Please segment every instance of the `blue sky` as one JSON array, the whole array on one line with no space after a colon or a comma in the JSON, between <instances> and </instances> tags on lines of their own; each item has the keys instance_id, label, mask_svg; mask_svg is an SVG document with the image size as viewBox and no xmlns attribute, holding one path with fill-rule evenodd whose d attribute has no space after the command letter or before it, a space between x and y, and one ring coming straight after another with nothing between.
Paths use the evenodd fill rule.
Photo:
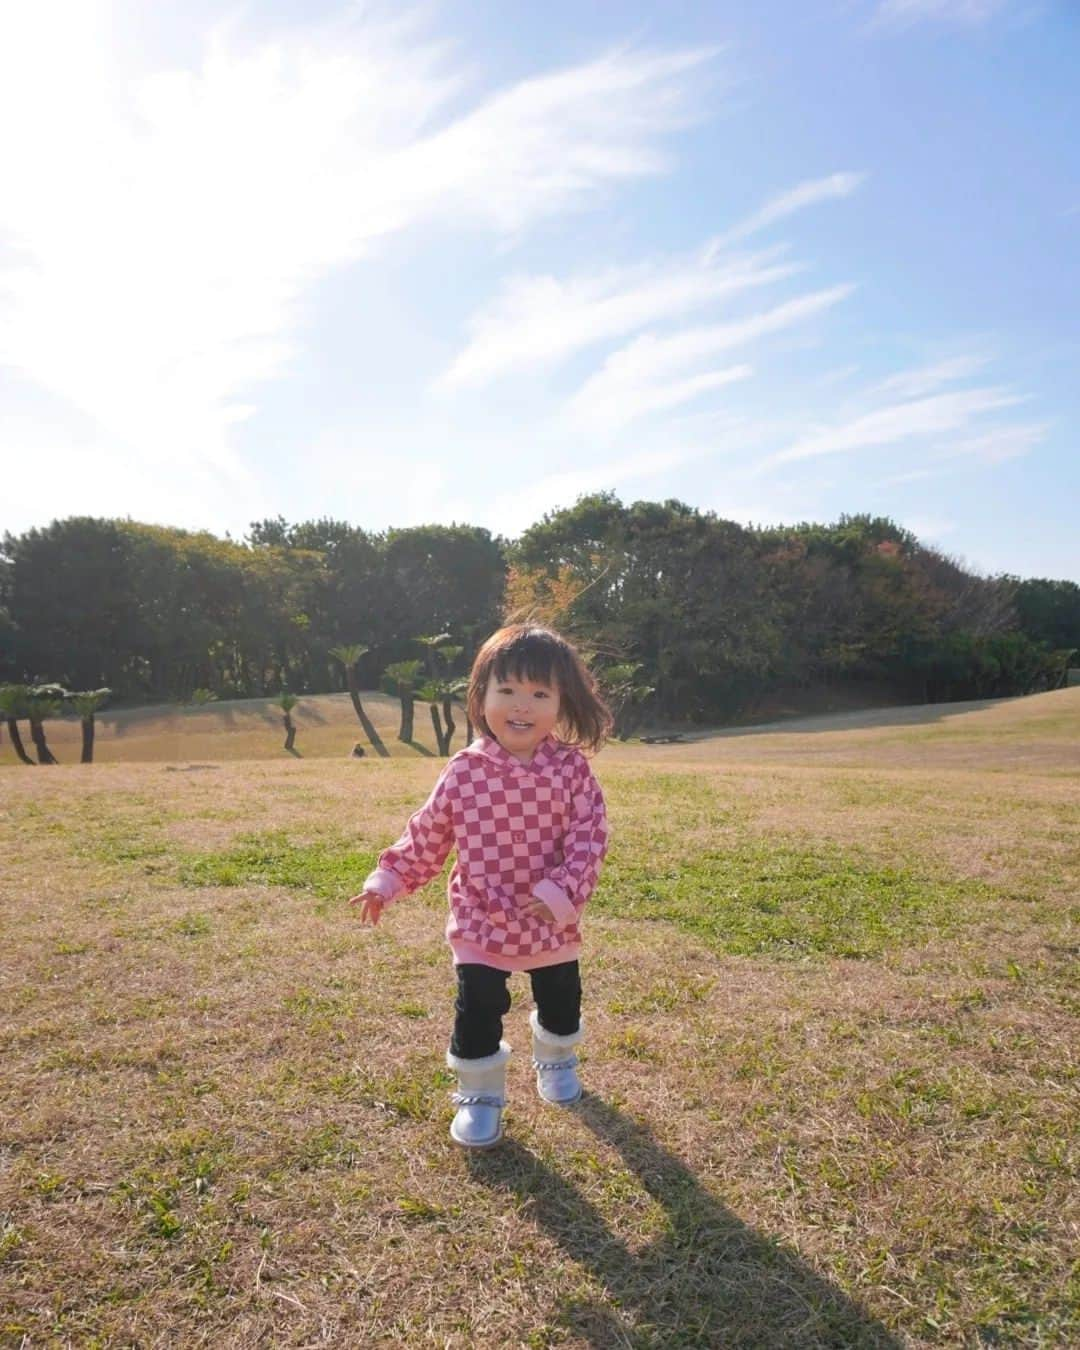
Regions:
<instances>
[{"instance_id":1,"label":"blue sky","mask_svg":"<svg viewBox=\"0 0 1080 1350\"><path fill-rule=\"evenodd\" d=\"M1068 0L823 0L658 4L465 0L421 7L296 3L154 5L78 1L0 10L0 455L6 468L0 527L18 531L67 514L123 515L241 536L254 518L336 516L369 528L464 520L509 536L585 491L612 488L625 500L676 498L746 523L832 520L844 511L886 514L977 570L1080 579L1076 529L1080 395L1080 6Z\"/></svg>"}]
</instances>

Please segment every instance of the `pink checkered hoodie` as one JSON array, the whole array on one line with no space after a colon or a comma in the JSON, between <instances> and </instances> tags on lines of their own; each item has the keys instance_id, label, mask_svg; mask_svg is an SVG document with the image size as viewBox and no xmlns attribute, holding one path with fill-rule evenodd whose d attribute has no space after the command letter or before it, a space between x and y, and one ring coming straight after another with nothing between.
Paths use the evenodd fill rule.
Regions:
<instances>
[{"instance_id":1,"label":"pink checkered hoodie","mask_svg":"<svg viewBox=\"0 0 1080 1350\"><path fill-rule=\"evenodd\" d=\"M383 853L363 886L391 901L422 886L439 873L452 846L458 853L448 884L450 911L445 932L456 963L481 963L503 970L524 970L577 959L581 944L581 914L596 885L608 838L604 798L583 753L548 736L538 745L528 766L511 755L493 738L482 736L450 759L426 803L410 818L400 839ZM520 906L531 897L541 898L556 918L552 924L525 914Z\"/></svg>"}]
</instances>

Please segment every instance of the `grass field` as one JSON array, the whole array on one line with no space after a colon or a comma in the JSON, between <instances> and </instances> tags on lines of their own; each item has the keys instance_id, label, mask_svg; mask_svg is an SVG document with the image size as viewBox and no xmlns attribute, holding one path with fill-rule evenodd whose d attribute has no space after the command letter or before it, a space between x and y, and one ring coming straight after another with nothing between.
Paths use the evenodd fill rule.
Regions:
<instances>
[{"instance_id":1,"label":"grass field","mask_svg":"<svg viewBox=\"0 0 1080 1350\"><path fill-rule=\"evenodd\" d=\"M344 902L436 777L439 761L416 752L349 761L360 727L315 701L291 759L259 709L192 712L180 733L133 714L101 738L98 764L81 768L54 733L60 768L0 768L0 1346L31 1346L1065 1346L1079 1343L1075 902L1080 874L1080 688L985 707L902 710L695 739L675 746L613 745L597 759L615 832L612 853L586 926L586 1099L562 1113L537 1102L529 1073L526 983L514 980L506 1144L489 1155L463 1155L448 1142L450 1079L442 1065L453 996L440 882L391 911L376 931L361 929Z\"/></svg>"}]
</instances>

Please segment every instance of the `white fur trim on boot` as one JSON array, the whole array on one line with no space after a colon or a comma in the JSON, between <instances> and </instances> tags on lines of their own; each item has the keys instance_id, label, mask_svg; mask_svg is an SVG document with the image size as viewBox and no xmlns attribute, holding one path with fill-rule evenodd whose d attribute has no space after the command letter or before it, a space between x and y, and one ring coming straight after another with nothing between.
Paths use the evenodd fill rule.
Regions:
<instances>
[{"instance_id":1,"label":"white fur trim on boot","mask_svg":"<svg viewBox=\"0 0 1080 1350\"><path fill-rule=\"evenodd\" d=\"M577 1075L578 1056L572 1050L583 1038L583 1023L576 1032L566 1035L557 1035L542 1027L537 1013L534 1009L530 1015L530 1025L533 1035L533 1065L537 1073L537 1090L543 1100L554 1105L571 1105L582 1096L582 1087Z\"/></svg>"},{"instance_id":2,"label":"white fur trim on boot","mask_svg":"<svg viewBox=\"0 0 1080 1350\"><path fill-rule=\"evenodd\" d=\"M449 1068L457 1072L459 1089L451 1096L458 1109L449 1130L454 1142L466 1148L484 1149L494 1146L502 1137L501 1117L505 1099L506 1065L511 1053L511 1046L501 1040L499 1050L486 1057L470 1059L458 1057L447 1051L446 1061Z\"/></svg>"}]
</instances>

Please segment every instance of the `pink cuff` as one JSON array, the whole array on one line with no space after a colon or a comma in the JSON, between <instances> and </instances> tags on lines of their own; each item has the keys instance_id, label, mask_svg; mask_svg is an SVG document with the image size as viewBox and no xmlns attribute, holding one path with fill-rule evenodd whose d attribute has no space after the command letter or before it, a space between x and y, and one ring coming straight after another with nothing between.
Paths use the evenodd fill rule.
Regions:
<instances>
[{"instance_id":1,"label":"pink cuff","mask_svg":"<svg viewBox=\"0 0 1080 1350\"><path fill-rule=\"evenodd\" d=\"M532 895L546 904L554 916L556 923L561 928L577 920L577 910L563 889L548 878L543 878L534 885Z\"/></svg>"},{"instance_id":2,"label":"pink cuff","mask_svg":"<svg viewBox=\"0 0 1080 1350\"><path fill-rule=\"evenodd\" d=\"M398 874L388 869L377 869L368 876L363 885L363 891L372 891L379 895L386 901L390 901L397 897L404 889L404 883Z\"/></svg>"}]
</instances>

